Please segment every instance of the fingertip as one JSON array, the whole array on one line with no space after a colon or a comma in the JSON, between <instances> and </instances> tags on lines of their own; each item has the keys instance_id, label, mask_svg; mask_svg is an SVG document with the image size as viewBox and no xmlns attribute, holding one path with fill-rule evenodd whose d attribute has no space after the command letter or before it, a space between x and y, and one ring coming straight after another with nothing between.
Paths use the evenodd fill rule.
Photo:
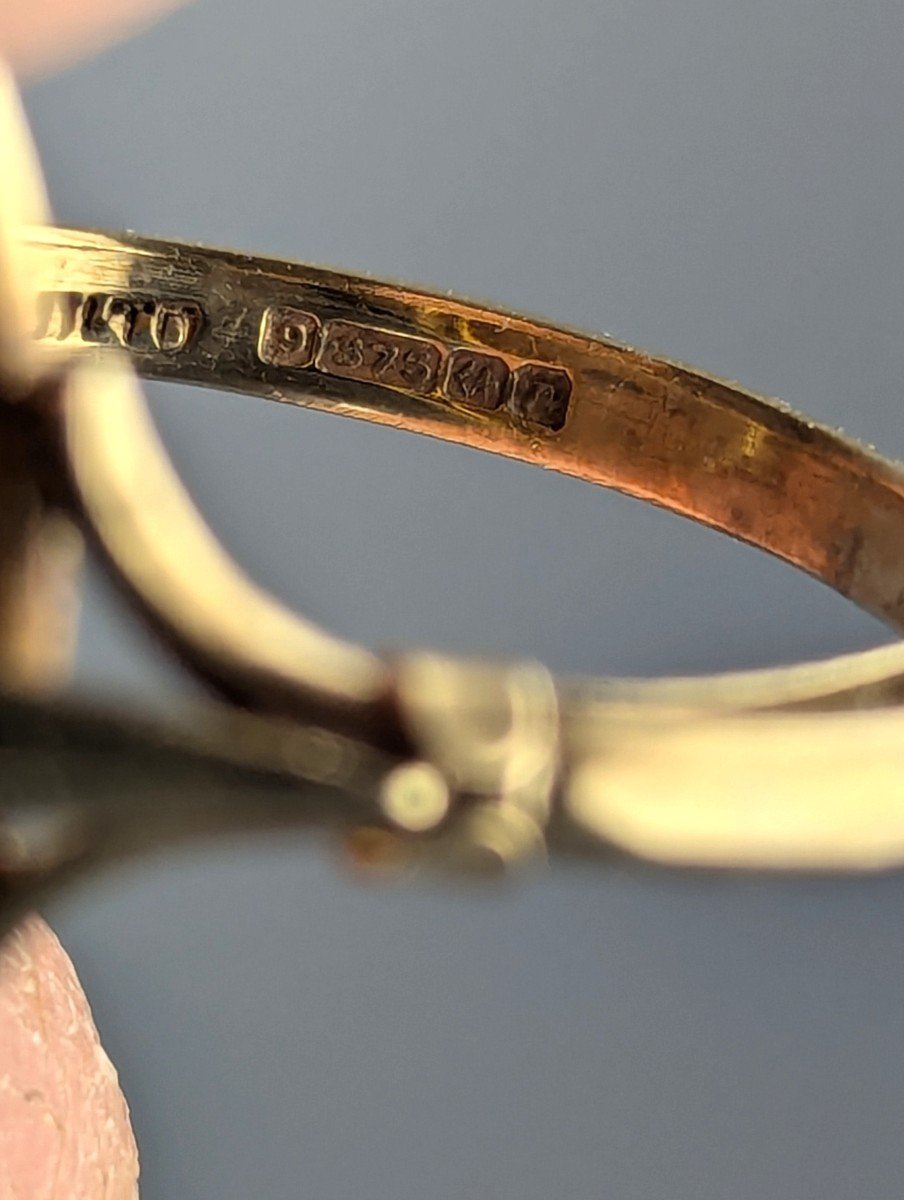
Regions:
<instances>
[{"instance_id":1,"label":"fingertip","mask_svg":"<svg viewBox=\"0 0 904 1200\"><path fill-rule=\"evenodd\" d=\"M87 54L96 52L150 23L157 17L179 5L183 0L106 0L29 0L28 4L0 3L0 56L8 60L18 75L31 75L62 67Z\"/></svg>"},{"instance_id":2,"label":"fingertip","mask_svg":"<svg viewBox=\"0 0 904 1200\"><path fill-rule=\"evenodd\" d=\"M89 1005L70 959L49 927L39 917L29 917L0 947L0 1195L26 1196L33 1200L133 1200L137 1196L138 1158L127 1105L114 1068L102 1047Z\"/></svg>"}]
</instances>

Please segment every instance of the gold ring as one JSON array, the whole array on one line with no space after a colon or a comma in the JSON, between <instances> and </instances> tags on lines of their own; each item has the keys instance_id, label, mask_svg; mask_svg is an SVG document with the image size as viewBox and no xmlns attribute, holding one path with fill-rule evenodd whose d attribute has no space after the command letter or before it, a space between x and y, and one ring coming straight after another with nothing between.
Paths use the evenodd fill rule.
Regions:
<instances>
[{"instance_id":1,"label":"gold ring","mask_svg":"<svg viewBox=\"0 0 904 1200\"><path fill-rule=\"evenodd\" d=\"M57 767L75 772L51 798L56 832L18 860L45 865L30 882L51 878L47 846L63 846L57 866L93 860L72 850L90 832L96 846L133 851L159 837L160 812L168 837L235 821L235 772L276 788L280 818L366 828L381 846L440 862L511 861L545 850L631 855L669 864L775 868L870 869L904 861L904 646L799 667L698 680L557 681L535 664L464 663L412 650L392 660L337 640L281 607L242 576L195 512L154 433L132 373L232 389L406 428L556 469L660 504L779 555L900 628L904 625L904 475L900 467L776 404L682 366L597 338L391 284L169 242L33 227L19 240L11 234L16 220L44 218L23 126L10 88L2 100L4 154L23 184L0 213L0 388L9 457L2 483L30 504L0 532L2 601L23 591L37 530L48 513L77 516L147 617L186 661L230 702L198 710L198 729L138 728L114 718L90 721L9 696L50 681L5 633L1 725L20 762L28 763L43 729L53 728ZM92 804L100 779L134 783L135 807ZM2 847L30 845L7 805L0 814L0 877L6 878ZM256 801L237 808L251 821L274 808ZM109 754L126 767L119 777L101 769ZM144 782L173 799L152 804ZM34 337L25 336L20 316L29 310ZM187 770L193 799L179 802ZM29 653L41 640L29 626Z\"/></svg>"},{"instance_id":2,"label":"gold ring","mask_svg":"<svg viewBox=\"0 0 904 1200\"><path fill-rule=\"evenodd\" d=\"M904 628L904 469L777 403L687 368L607 341L439 296L353 276L176 243L45 228L30 233L31 269L40 294L37 336L44 347L94 356L126 351L139 375L227 389L373 421L512 457L638 496L760 547L810 573L898 629ZM695 708L753 708L857 698L897 700L904 680L904 650L881 648L834 664L727 677L723 683L606 684L605 696L658 698ZM276 687L356 706L374 701L386 683L382 665L373 657L319 634L298 657L306 660L287 682L287 652L277 664L249 650L248 672ZM95 406L77 422L94 471L103 446L110 448L104 471L134 481L142 471L136 432L124 428L125 415ZM141 554L146 565L162 557L162 548L131 528L113 555ZM192 636L214 639L229 614L210 610ZM169 574L165 587L189 586Z\"/></svg>"},{"instance_id":3,"label":"gold ring","mask_svg":"<svg viewBox=\"0 0 904 1200\"><path fill-rule=\"evenodd\" d=\"M139 396L121 371L60 407L63 457L86 521L145 612L191 664L227 697L257 711L315 720L437 767L459 799L480 797L469 839L507 844L510 858L541 847L561 808L592 839L661 861L758 866L869 866L898 861L904 806L900 713L795 716L782 710L884 707L899 702L904 678L904 647L897 645L822 663L701 680L552 682L538 667L473 665L413 652L394 662L339 641L278 606L239 574L198 518L157 442ZM598 338L396 285L228 252L136 237L36 227L28 233L30 274L38 293L35 338L48 353L131 363L141 375L230 389L403 428L542 465L644 498L758 546L811 573L898 628L904 627L904 472L899 466L778 404L682 366ZM875 798L872 809L849 804L855 780ZM506 735L493 741L485 732L501 723Z\"/></svg>"}]
</instances>

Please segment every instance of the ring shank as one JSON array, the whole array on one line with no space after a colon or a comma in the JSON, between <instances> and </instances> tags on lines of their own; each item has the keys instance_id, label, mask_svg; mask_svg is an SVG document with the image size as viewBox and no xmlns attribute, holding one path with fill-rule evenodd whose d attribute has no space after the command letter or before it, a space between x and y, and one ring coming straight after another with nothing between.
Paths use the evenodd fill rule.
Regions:
<instances>
[{"instance_id":1,"label":"ring shank","mask_svg":"<svg viewBox=\"0 0 904 1200\"><path fill-rule=\"evenodd\" d=\"M125 348L140 375L216 387L387 424L532 463L639 497L757 546L811 574L898 629L904 629L904 469L780 405L673 363L603 340L399 286L221 251L129 236L119 237L47 228L29 232L30 256L43 299L37 331L43 346L101 354ZM784 702L850 685L851 676L812 668L771 673L767 694L776 702L779 676L788 683ZM858 656L861 683L903 671L904 657L894 648ZM672 693L681 702L704 695L699 685Z\"/></svg>"}]
</instances>

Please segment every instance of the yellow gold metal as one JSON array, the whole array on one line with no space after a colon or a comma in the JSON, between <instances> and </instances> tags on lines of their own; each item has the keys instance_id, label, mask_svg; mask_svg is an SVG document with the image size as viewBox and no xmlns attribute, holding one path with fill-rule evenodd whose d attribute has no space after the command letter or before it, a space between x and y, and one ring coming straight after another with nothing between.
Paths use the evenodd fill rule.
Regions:
<instances>
[{"instance_id":1,"label":"yellow gold metal","mask_svg":"<svg viewBox=\"0 0 904 1200\"><path fill-rule=\"evenodd\" d=\"M449 786L441 771L429 762L412 762L399 765L386 776L380 790L380 802L382 810L391 823L406 831L420 833L436 828L447 815L450 803Z\"/></svg>"},{"instance_id":2,"label":"yellow gold metal","mask_svg":"<svg viewBox=\"0 0 904 1200\"><path fill-rule=\"evenodd\" d=\"M569 815L594 838L651 861L673 865L782 870L873 870L901 866L904 856L904 713L892 709L804 716L792 714L702 721L677 728L635 729L585 759L572 778L567 801Z\"/></svg>"},{"instance_id":3,"label":"yellow gold metal","mask_svg":"<svg viewBox=\"0 0 904 1200\"><path fill-rule=\"evenodd\" d=\"M45 297L39 333L44 346L97 354L125 348L141 375L235 390L408 429L541 465L650 500L757 545L812 573L851 599L893 623L904 624L904 564L897 545L904 503L904 477L899 467L780 405L679 365L616 344L448 298L308 267L144 238L40 229L31 235L33 278ZM160 333L174 321L181 332L164 345Z\"/></svg>"},{"instance_id":4,"label":"yellow gold metal","mask_svg":"<svg viewBox=\"0 0 904 1200\"><path fill-rule=\"evenodd\" d=\"M33 277L42 294L38 333L45 351L109 359L110 351L127 351L141 375L230 389L407 429L542 465L645 498L757 545L804 569L899 628L904 624L904 560L897 543L904 525L904 474L900 466L776 403L676 364L598 339L395 285L226 252L138 238L42 228L30 234ZM340 645L294 617L295 639L267 613L250 623L244 602L234 610L262 636L220 628L233 615L203 601L236 571L213 549L160 451L136 395L124 405L121 384L73 410L68 420L73 470L97 525L111 504L98 494L117 496L115 525L102 535L127 578L144 568L141 590L171 630L194 614L197 626L185 633L209 671L215 654L199 647L216 639L244 657L226 668L234 687L239 673L254 674L269 693L291 689L361 709L378 704L388 678L376 658ZM778 672L757 672L704 681L612 681L569 688L604 704L654 701L679 709L889 703L900 698L904 684L904 646ZM534 416L548 403L544 422L525 419L524 369L534 382ZM154 503L136 515L127 499L138 478ZM189 578L162 558L208 564ZM181 332L164 346L158 331L173 319Z\"/></svg>"}]
</instances>

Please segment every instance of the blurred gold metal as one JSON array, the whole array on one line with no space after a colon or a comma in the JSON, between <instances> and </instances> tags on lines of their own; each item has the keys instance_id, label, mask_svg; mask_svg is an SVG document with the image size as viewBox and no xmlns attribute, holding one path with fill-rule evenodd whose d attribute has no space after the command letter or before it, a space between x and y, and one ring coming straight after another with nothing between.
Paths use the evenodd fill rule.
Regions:
<instances>
[{"instance_id":1,"label":"blurred gold metal","mask_svg":"<svg viewBox=\"0 0 904 1200\"><path fill-rule=\"evenodd\" d=\"M0 238L0 393L9 401L0 407L0 677L8 687L53 690L64 677L74 638L75 590L82 541L70 517L42 495L33 434L34 421L22 407L25 398L47 390L51 385L42 375L37 348L29 335L33 329L34 297L26 249L12 233L25 221L41 221L48 215L43 184L13 81L0 68L0 164L14 164L14 169L4 169L0 198L0 231L10 231Z\"/></svg>"},{"instance_id":2,"label":"blurred gold metal","mask_svg":"<svg viewBox=\"0 0 904 1200\"><path fill-rule=\"evenodd\" d=\"M904 721L899 709L859 712L705 720L686 727L634 732L619 739L608 754L588 755L572 776L568 800L569 816L592 837L649 860L672 865L784 870L874 870L900 866L904 860Z\"/></svg>"},{"instance_id":3,"label":"blurred gold metal","mask_svg":"<svg viewBox=\"0 0 904 1200\"><path fill-rule=\"evenodd\" d=\"M110 862L189 836L233 829L269 827L346 829L378 817L380 781L399 764L397 758L310 724L257 717L221 703L188 706L173 720L136 719L62 698L73 639L81 527L92 533L67 477L64 438L81 405L107 395L125 406L140 404L132 373L126 364L98 369L61 358L49 365L32 338L37 298L18 229L45 216L40 176L14 86L0 64L0 157L5 177L0 193L0 762L0 937L25 909L62 884Z\"/></svg>"},{"instance_id":4,"label":"blurred gold metal","mask_svg":"<svg viewBox=\"0 0 904 1200\"><path fill-rule=\"evenodd\" d=\"M695 680L558 680L533 663L472 663L413 649L389 658L341 641L278 604L239 571L196 512L157 438L134 374L228 389L411 430L550 468L649 500L774 553L904 630L904 468L770 400L626 346L443 296L314 268L142 237L56 229L44 224L39 177L13 90L0 88L0 161L14 184L0 206L0 665L0 895L5 922L41 892L108 861L191 835L260 825L334 829L347 838L361 863L490 870L555 854L632 857L675 866L848 871L904 865L904 644L815 664ZM48 694L59 689L80 533L97 549L138 612L211 692L211 699L165 721L98 712Z\"/></svg>"}]
</instances>

